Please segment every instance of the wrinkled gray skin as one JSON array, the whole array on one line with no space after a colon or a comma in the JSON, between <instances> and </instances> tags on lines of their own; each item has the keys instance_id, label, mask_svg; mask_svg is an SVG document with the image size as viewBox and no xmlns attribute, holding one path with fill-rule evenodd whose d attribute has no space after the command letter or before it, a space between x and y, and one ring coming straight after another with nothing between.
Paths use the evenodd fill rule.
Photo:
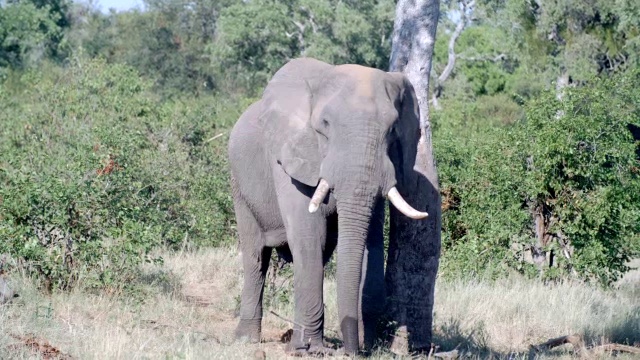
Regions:
<instances>
[{"instance_id":1,"label":"wrinkled gray skin","mask_svg":"<svg viewBox=\"0 0 640 360\"><path fill-rule=\"evenodd\" d=\"M346 353L358 352L359 345L358 319L361 310L365 347L372 346L376 321L385 306L383 250L384 196L395 185L407 199L401 186L403 174L413 170L419 133L418 109L414 91L409 82L401 73L390 73L356 65L334 66L309 58L291 60L275 74L265 89L262 99L249 107L231 131L229 147L233 194L244 270L244 285L241 298L240 321L236 330L237 340L260 341L263 288L271 252L274 247L282 257L294 260L295 319L294 334L287 350L291 353L323 351L323 267L337 246L337 284L339 320ZM317 212L311 214L308 209L310 199L320 179L324 179L331 185L331 191Z\"/></svg>"}]
</instances>

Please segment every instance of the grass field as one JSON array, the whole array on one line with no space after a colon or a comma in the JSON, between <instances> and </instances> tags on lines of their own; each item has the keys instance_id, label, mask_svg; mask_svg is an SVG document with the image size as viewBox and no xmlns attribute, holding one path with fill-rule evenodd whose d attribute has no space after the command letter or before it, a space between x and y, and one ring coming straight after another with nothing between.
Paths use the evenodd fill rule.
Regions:
<instances>
[{"instance_id":1,"label":"grass field","mask_svg":"<svg viewBox=\"0 0 640 360\"><path fill-rule=\"evenodd\" d=\"M24 277L14 276L10 279L21 295L10 304L0 308L0 359L58 358L90 359L250 359L257 350L263 350L269 359L286 358L280 338L291 325L267 312L271 310L287 318L292 318L292 305L286 301L271 301L264 318L263 343L252 345L231 343L241 284L241 274L238 256L234 249L222 248L190 253L166 255L162 267L148 267L141 277L142 284L133 295L93 294L77 291L46 296L40 293ZM514 278L493 283L469 282L438 283L436 292L435 327L436 335L434 341L444 350L458 349L473 358L528 359L529 345L542 343L550 338L577 333L583 335L587 345L614 342L632 344L640 342L640 272L636 271L622 280L615 291L605 291L579 284L559 284L546 286L535 282ZM325 289L327 337L338 337L334 280L327 280ZM565 345L535 358L571 358L571 347ZM395 358L392 354L379 350L372 358L388 359ZM610 358L612 354L603 354L601 358ZM627 355L617 359L632 359Z\"/></svg>"}]
</instances>

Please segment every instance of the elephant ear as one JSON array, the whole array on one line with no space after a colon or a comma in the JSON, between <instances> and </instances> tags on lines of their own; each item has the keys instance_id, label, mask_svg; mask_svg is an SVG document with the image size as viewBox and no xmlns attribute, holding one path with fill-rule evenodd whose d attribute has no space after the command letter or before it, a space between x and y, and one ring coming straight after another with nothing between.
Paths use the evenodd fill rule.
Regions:
<instances>
[{"instance_id":1,"label":"elephant ear","mask_svg":"<svg viewBox=\"0 0 640 360\"><path fill-rule=\"evenodd\" d=\"M264 129L265 142L271 152L286 173L292 178L309 186L316 186L319 180L320 168L325 155L319 145L318 135L311 125L313 84L320 81L322 73L332 66L313 59L303 58L290 61L277 72L267 86L263 94L263 110L261 116L261 122Z\"/></svg>"},{"instance_id":2,"label":"elephant ear","mask_svg":"<svg viewBox=\"0 0 640 360\"><path fill-rule=\"evenodd\" d=\"M413 86L403 73L396 72L394 73L389 73L397 86L398 91L394 101L399 117L398 129L400 129L400 140L393 150L397 154L393 157L400 160L395 164L397 180L401 190L407 191L410 187L408 183L413 178L419 139L420 139L420 131L419 108L417 98Z\"/></svg>"},{"instance_id":3,"label":"elephant ear","mask_svg":"<svg viewBox=\"0 0 640 360\"><path fill-rule=\"evenodd\" d=\"M320 150L315 132L310 126L305 126L305 128L301 129L293 134L293 136L282 145L279 156L277 156L278 162L289 176L296 180L309 186L315 187L318 184L321 164L323 159Z\"/></svg>"}]
</instances>

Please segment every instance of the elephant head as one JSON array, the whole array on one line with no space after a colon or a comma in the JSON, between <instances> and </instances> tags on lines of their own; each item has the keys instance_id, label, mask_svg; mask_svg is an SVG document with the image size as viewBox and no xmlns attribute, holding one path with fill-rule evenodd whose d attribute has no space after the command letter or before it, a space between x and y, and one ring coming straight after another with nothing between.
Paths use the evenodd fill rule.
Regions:
<instances>
[{"instance_id":1,"label":"elephant head","mask_svg":"<svg viewBox=\"0 0 640 360\"><path fill-rule=\"evenodd\" d=\"M336 200L339 229L337 252L338 309L346 350L355 351L358 347L358 300L364 251L372 214L377 203L386 196L399 211L412 218L421 219L428 215L411 207L402 197L404 177L414 168L418 140L420 135L418 105L411 83L400 73L390 73L356 65L333 66L313 59L298 59L290 62L273 76L263 95L262 123L270 150L284 171L295 181L316 188L309 204L309 212L315 212L331 190Z\"/></svg>"}]
</instances>

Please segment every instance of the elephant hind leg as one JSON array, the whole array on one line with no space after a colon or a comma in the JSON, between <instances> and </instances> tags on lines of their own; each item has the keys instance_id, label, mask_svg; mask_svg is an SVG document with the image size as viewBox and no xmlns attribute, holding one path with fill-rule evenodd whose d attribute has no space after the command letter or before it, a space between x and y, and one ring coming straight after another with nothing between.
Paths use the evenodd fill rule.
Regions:
<instances>
[{"instance_id":1,"label":"elephant hind leg","mask_svg":"<svg viewBox=\"0 0 640 360\"><path fill-rule=\"evenodd\" d=\"M277 248L276 249L277 252L279 257L287 263L292 263L293 261L293 257L290 249L288 245L286 244Z\"/></svg>"},{"instance_id":2,"label":"elephant hind leg","mask_svg":"<svg viewBox=\"0 0 640 360\"><path fill-rule=\"evenodd\" d=\"M263 245L263 234L255 218L242 199L236 198L234 202L236 214L240 246L242 257L244 277L244 283L241 297L240 320L235 332L236 339L241 341L260 342L261 333L262 307L265 279L269 264L272 249Z\"/></svg>"}]
</instances>

